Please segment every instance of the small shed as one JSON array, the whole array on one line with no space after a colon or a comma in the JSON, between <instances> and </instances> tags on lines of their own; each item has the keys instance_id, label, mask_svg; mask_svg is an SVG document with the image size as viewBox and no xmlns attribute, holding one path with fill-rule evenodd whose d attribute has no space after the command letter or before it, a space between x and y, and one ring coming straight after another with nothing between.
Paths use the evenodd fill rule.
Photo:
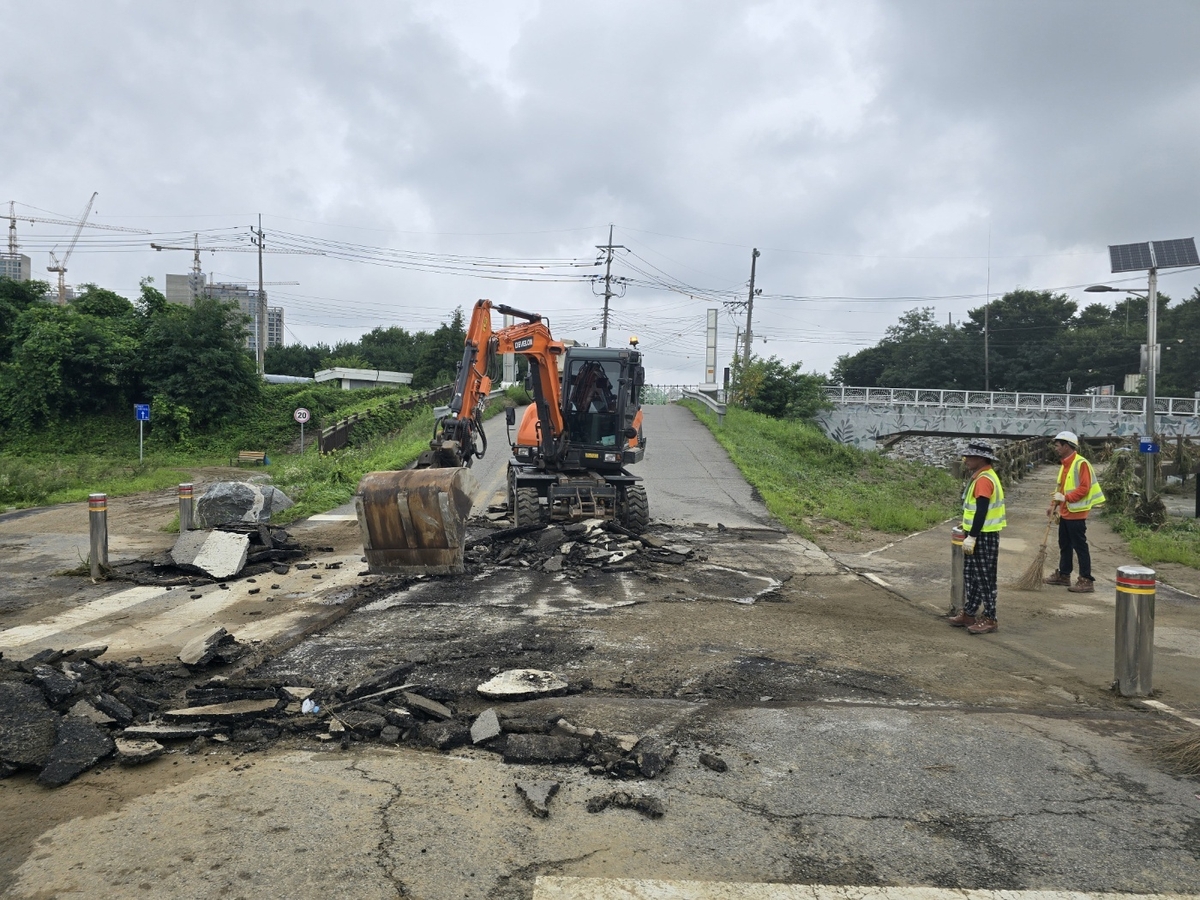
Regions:
<instances>
[{"instance_id":1,"label":"small shed","mask_svg":"<svg viewBox=\"0 0 1200 900\"><path fill-rule=\"evenodd\" d=\"M318 383L338 381L342 389L346 390L394 386L411 384L413 374L372 369L365 369L342 367L333 367L315 373L314 380Z\"/></svg>"}]
</instances>

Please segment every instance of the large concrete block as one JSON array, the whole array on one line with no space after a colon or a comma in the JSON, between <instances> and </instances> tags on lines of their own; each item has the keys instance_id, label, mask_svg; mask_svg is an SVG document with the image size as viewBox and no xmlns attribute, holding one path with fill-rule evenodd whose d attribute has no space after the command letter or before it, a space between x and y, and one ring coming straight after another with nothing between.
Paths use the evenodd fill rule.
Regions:
<instances>
[{"instance_id":1,"label":"large concrete block","mask_svg":"<svg viewBox=\"0 0 1200 900\"><path fill-rule=\"evenodd\" d=\"M295 505L284 493L271 485L238 482L219 482L209 486L196 503L196 524L204 529L235 522L258 523L270 522L271 515Z\"/></svg>"},{"instance_id":2,"label":"large concrete block","mask_svg":"<svg viewBox=\"0 0 1200 900\"><path fill-rule=\"evenodd\" d=\"M249 550L249 535L220 531L195 531L182 534L172 549L170 558L180 567L197 569L217 579L228 578L239 573L246 563Z\"/></svg>"}]
</instances>

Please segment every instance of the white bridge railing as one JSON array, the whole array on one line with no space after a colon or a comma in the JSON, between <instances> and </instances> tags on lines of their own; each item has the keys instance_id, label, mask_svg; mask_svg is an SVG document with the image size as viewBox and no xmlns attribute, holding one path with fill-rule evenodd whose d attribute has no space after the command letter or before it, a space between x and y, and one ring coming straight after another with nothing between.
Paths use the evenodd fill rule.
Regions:
<instances>
[{"instance_id":1,"label":"white bridge railing","mask_svg":"<svg viewBox=\"0 0 1200 900\"><path fill-rule=\"evenodd\" d=\"M834 405L855 405L914 406L967 409L1005 409L1032 411L1049 410L1079 412L1111 412L1145 416L1146 398L1135 396L1010 392L838 386L823 386L824 396ZM1200 398L1155 397L1155 413L1177 416L1200 416Z\"/></svg>"}]
</instances>

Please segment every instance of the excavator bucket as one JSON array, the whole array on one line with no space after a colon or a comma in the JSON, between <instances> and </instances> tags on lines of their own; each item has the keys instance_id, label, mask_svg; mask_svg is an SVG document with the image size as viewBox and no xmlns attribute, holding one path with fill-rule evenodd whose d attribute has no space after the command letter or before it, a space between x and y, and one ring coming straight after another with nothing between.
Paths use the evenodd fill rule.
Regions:
<instances>
[{"instance_id":1,"label":"excavator bucket","mask_svg":"<svg viewBox=\"0 0 1200 900\"><path fill-rule=\"evenodd\" d=\"M369 571L374 574L449 574L464 572L463 556L467 521L478 485L470 470L462 467L448 467L367 473L360 482L355 504Z\"/></svg>"}]
</instances>

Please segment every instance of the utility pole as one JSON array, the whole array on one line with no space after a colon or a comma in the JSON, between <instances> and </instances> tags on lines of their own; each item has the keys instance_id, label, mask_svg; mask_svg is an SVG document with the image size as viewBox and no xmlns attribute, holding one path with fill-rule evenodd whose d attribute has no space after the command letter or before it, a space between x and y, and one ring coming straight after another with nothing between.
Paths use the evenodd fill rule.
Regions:
<instances>
[{"instance_id":1,"label":"utility pole","mask_svg":"<svg viewBox=\"0 0 1200 900\"><path fill-rule=\"evenodd\" d=\"M607 347L607 339L609 319L609 305L613 292L611 288L611 266L614 249L628 249L621 245L612 244L613 234L613 225L610 224L609 242L605 245L595 245L598 249L606 251L606 263L603 320L600 347Z\"/></svg>"},{"instance_id":2,"label":"utility pole","mask_svg":"<svg viewBox=\"0 0 1200 900\"><path fill-rule=\"evenodd\" d=\"M752 252L752 259L747 307L746 326L744 336L743 371L748 367L751 353L751 344L753 339L752 322L753 301L755 294L756 260L761 254L755 247Z\"/></svg>"},{"instance_id":3,"label":"utility pole","mask_svg":"<svg viewBox=\"0 0 1200 900\"><path fill-rule=\"evenodd\" d=\"M258 228L256 232L251 231L255 236L252 240L258 248L258 270L259 282L257 307L258 311L257 320L257 337L256 341L258 374L261 378L265 373L265 348L267 332L267 311L266 298L263 280L263 252L265 240L261 225L261 213L258 217Z\"/></svg>"}]
</instances>

